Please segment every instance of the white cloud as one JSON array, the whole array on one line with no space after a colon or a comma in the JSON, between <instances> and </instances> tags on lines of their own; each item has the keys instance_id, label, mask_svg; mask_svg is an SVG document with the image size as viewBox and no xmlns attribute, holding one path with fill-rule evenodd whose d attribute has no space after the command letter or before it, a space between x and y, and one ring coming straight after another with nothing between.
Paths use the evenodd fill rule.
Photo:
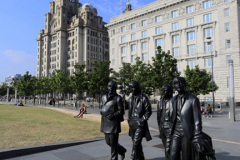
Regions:
<instances>
[{"instance_id":1,"label":"white cloud","mask_svg":"<svg viewBox=\"0 0 240 160\"><path fill-rule=\"evenodd\" d=\"M26 73L27 70L28 72L29 70L30 74L35 75L36 73L37 57L30 54L28 54L23 51L22 51L6 50L8 51L4 51L0 52L0 82L1 82L5 81L5 77L15 74L22 74L22 75Z\"/></svg>"}]
</instances>

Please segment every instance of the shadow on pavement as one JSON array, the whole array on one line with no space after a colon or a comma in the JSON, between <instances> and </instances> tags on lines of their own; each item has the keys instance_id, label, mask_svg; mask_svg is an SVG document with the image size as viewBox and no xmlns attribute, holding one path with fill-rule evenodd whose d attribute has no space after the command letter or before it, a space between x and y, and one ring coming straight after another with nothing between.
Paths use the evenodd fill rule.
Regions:
<instances>
[{"instance_id":1,"label":"shadow on pavement","mask_svg":"<svg viewBox=\"0 0 240 160\"><path fill-rule=\"evenodd\" d=\"M240 158L240 156L236 156L228 155L231 153L227 152L221 152L214 154L216 155L216 159L219 160L239 160Z\"/></svg>"}]
</instances>

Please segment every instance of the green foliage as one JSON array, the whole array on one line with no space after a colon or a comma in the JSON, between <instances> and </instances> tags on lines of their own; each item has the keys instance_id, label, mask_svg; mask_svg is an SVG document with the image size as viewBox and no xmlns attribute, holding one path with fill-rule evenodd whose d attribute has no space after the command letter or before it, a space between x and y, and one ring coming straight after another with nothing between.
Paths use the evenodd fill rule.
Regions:
<instances>
[{"instance_id":1,"label":"green foliage","mask_svg":"<svg viewBox=\"0 0 240 160\"><path fill-rule=\"evenodd\" d=\"M59 93L67 93L68 91L68 89L70 85L70 81L69 76L66 72L62 70L58 70L56 69L55 71L56 73L52 78L50 83L48 84L51 84L51 90L54 90L58 92Z\"/></svg>"},{"instance_id":2,"label":"green foliage","mask_svg":"<svg viewBox=\"0 0 240 160\"><path fill-rule=\"evenodd\" d=\"M114 71L112 76L111 78L115 80L117 82L118 86L118 88L121 94L124 94L129 96L131 92L130 89L129 84L133 81L133 77L134 75L132 71L132 67L130 63L122 63L122 65L123 67L117 72Z\"/></svg>"},{"instance_id":3,"label":"green foliage","mask_svg":"<svg viewBox=\"0 0 240 160\"><path fill-rule=\"evenodd\" d=\"M89 72L85 71L86 66L84 61L82 65L81 65L77 63L74 66L75 70L74 74L71 78L71 82L70 85L75 92L77 91L78 92L82 93L86 91L87 91L88 87L88 73Z\"/></svg>"},{"instance_id":4,"label":"green foliage","mask_svg":"<svg viewBox=\"0 0 240 160\"><path fill-rule=\"evenodd\" d=\"M3 84L0 88L0 95L3 96L7 94L7 90L8 86L5 84Z\"/></svg>"},{"instance_id":5,"label":"green foliage","mask_svg":"<svg viewBox=\"0 0 240 160\"><path fill-rule=\"evenodd\" d=\"M161 90L162 86L166 84L173 85L173 79L181 74L178 72L177 65L177 61L170 53L170 51L167 52L167 54L164 50L163 52L160 46L158 46L157 49L158 53L156 54L156 58L152 57L153 62L152 67L152 81L155 88Z\"/></svg>"},{"instance_id":6,"label":"green foliage","mask_svg":"<svg viewBox=\"0 0 240 160\"><path fill-rule=\"evenodd\" d=\"M136 59L136 64L132 65L132 73L134 73L133 80L139 82L141 86L141 89L143 93L149 96L153 94L154 90L154 87L152 81L152 66L149 64L143 63L138 56Z\"/></svg>"},{"instance_id":7,"label":"green foliage","mask_svg":"<svg viewBox=\"0 0 240 160\"><path fill-rule=\"evenodd\" d=\"M29 75L29 73L27 70L26 74L25 74L17 81L17 85L15 87L18 91L18 95L31 95L32 91L33 91L33 87L31 79L32 75Z\"/></svg>"},{"instance_id":8,"label":"green foliage","mask_svg":"<svg viewBox=\"0 0 240 160\"><path fill-rule=\"evenodd\" d=\"M109 81L111 80L110 75L111 74L113 69L111 68L109 68L109 66L111 62L109 61L98 61L100 62L95 61L93 64L94 68L93 69L92 75L90 75L90 79L88 89L93 93L98 93L100 95L104 92L108 91L107 90L107 86Z\"/></svg>"},{"instance_id":9,"label":"green foliage","mask_svg":"<svg viewBox=\"0 0 240 160\"><path fill-rule=\"evenodd\" d=\"M187 86L186 90L193 94L197 96L201 94L206 95L204 94L209 94L209 92L212 92L212 80L211 82L212 77L210 73L207 73L206 69L200 70L198 65L194 67L196 68L190 69L188 65L187 66L185 72L185 78L187 82ZM214 91L216 91L219 87L217 86L215 82L214 83Z\"/></svg>"}]
</instances>

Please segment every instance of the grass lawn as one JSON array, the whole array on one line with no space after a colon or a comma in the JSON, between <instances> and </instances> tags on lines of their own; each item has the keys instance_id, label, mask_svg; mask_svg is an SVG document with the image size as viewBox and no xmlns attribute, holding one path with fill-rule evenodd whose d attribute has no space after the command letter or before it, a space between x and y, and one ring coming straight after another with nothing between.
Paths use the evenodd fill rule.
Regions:
<instances>
[{"instance_id":1,"label":"grass lawn","mask_svg":"<svg viewBox=\"0 0 240 160\"><path fill-rule=\"evenodd\" d=\"M73 118L72 116L52 110L38 107L22 106L15 106L7 104L0 104L0 149L13 148L18 147L35 145L51 143L59 142L74 141L80 140L89 139L100 137L104 137L104 134L100 132L100 123L77 118ZM128 127L122 127L122 133L127 133Z\"/></svg>"}]
</instances>

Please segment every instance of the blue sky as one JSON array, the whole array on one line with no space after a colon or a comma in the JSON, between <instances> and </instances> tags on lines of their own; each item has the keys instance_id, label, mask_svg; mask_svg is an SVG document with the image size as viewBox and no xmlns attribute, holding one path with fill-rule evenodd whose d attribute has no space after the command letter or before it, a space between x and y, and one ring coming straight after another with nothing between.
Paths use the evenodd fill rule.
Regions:
<instances>
[{"instance_id":1,"label":"blue sky","mask_svg":"<svg viewBox=\"0 0 240 160\"><path fill-rule=\"evenodd\" d=\"M49 3L53 0L0 0L0 82L4 82L6 77L15 74L25 74L28 70L32 75L36 75L36 66L37 48L37 44L36 40L39 32L44 26L44 16L49 10ZM121 13L120 1L122 5L122 9L124 9L127 2L127 0L79 0L79 2L83 4L88 2L92 4L98 11L98 15L103 17L103 21L109 23L111 17L115 16ZM156 0L129 0L132 5L132 9L134 9L152 2Z\"/></svg>"}]
</instances>

